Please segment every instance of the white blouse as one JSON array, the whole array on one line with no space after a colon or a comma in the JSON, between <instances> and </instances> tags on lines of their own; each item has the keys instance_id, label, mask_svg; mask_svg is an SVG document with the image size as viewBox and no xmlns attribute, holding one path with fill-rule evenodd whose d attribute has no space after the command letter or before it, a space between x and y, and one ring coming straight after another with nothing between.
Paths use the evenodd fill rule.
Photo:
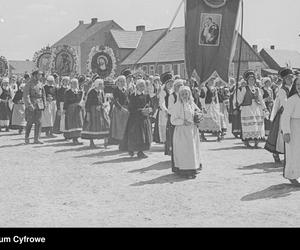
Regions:
<instances>
[{"instance_id":1,"label":"white blouse","mask_svg":"<svg viewBox=\"0 0 300 250\"><path fill-rule=\"evenodd\" d=\"M191 104L189 103L183 103L180 101L179 101L172 107L171 114L171 123L175 126L182 126L184 125L184 121L186 120L193 123L194 119L195 110L198 110L196 111L200 112L200 110L197 105L193 102Z\"/></svg>"},{"instance_id":2,"label":"white blouse","mask_svg":"<svg viewBox=\"0 0 300 250\"><path fill-rule=\"evenodd\" d=\"M291 132L291 119L300 119L300 96L297 94L295 94L295 95L288 99L282 116L282 129L284 134L290 134Z\"/></svg>"},{"instance_id":3,"label":"white blouse","mask_svg":"<svg viewBox=\"0 0 300 250\"><path fill-rule=\"evenodd\" d=\"M287 95L285 91L281 88L280 88L277 94L277 96L275 100L271 115L270 117L270 121L273 121L274 119L281 107L285 107L285 106L287 102Z\"/></svg>"}]
</instances>

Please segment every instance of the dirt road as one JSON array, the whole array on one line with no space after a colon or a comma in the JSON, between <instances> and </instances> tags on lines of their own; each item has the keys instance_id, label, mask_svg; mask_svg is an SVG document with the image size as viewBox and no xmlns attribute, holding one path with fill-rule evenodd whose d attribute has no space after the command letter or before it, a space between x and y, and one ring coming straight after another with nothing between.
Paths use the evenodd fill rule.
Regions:
<instances>
[{"instance_id":1,"label":"dirt road","mask_svg":"<svg viewBox=\"0 0 300 250\"><path fill-rule=\"evenodd\" d=\"M299 202L300 198L300 188L294 188L282 177L282 166L273 164L272 156L263 149L250 150L244 148L243 144L229 135L221 144L212 140L216 138L209 138L213 142L201 143L201 149L204 169L196 180L184 180L172 174L170 168L170 158L163 155L163 146L154 144L147 160L131 159L117 150L117 146L112 146L107 150L101 149L89 150L87 141L81 146L74 146L62 140L62 136L52 139L42 138L44 145L23 145L23 137L12 132L7 133L1 132L0 137L0 205L0 227L265 227L274 226L283 227L300 226Z\"/></svg>"}]
</instances>

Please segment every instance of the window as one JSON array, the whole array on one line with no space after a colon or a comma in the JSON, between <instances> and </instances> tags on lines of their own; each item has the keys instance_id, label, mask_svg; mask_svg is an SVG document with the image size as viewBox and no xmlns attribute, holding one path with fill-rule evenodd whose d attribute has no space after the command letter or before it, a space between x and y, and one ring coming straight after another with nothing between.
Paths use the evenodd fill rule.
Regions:
<instances>
[{"instance_id":1,"label":"window","mask_svg":"<svg viewBox=\"0 0 300 250\"><path fill-rule=\"evenodd\" d=\"M186 78L186 73L185 64L183 63L181 64L180 65L180 74L182 78Z\"/></svg>"},{"instance_id":2,"label":"window","mask_svg":"<svg viewBox=\"0 0 300 250\"><path fill-rule=\"evenodd\" d=\"M159 75L163 74L164 69L163 65L158 65L157 68L157 72Z\"/></svg>"},{"instance_id":3,"label":"window","mask_svg":"<svg viewBox=\"0 0 300 250\"><path fill-rule=\"evenodd\" d=\"M174 63L173 68L174 75L180 75L180 64L175 64Z\"/></svg>"},{"instance_id":4,"label":"window","mask_svg":"<svg viewBox=\"0 0 300 250\"><path fill-rule=\"evenodd\" d=\"M155 66L154 65L150 65L149 68L149 75L153 75L154 77L155 73Z\"/></svg>"},{"instance_id":5,"label":"window","mask_svg":"<svg viewBox=\"0 0 300 250\"><path fill-rule=\"evenodd\" d=\"M164 72L167 72L172 71L172 65L170 64L166 64L164 67Z\"/></svg>"},{"instance_id":6,"label":"window","mask_svg":"<svg viewBox=\"0 0 300 250\"><path fill-rule=\"evenodd\" d=\"M149 66L146 65L142 66L142 70L143 70L145 74L148 74L148 67Z\"/></svg>"}]
</instances>

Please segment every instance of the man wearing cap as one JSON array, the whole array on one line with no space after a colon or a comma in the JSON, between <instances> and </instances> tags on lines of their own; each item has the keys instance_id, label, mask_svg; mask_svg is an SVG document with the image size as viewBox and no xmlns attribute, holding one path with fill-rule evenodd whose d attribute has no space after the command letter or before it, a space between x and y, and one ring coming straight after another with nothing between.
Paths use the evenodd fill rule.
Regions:
<instances>
[{"instance_id":1,"label":"man wearing cap","mask_svg":"<svg viewBox=\"0 0 300 250\"><path fill-rule=\"evenodd\" d=\"M279 71L279 75L283 81L282 86L279 90L273 107L270 119L272 123L269 136L265 146L265 149L270 152L273 153L273 157L276 163L280 162L280 158L279 155L285 153L283 136L281 132L282 131L281 126L281 117L284 110L284 106L286 105L289 94L293 84L294 74L292 70L288 68L285 68Z\"/></svg>"},{"instance_id":2,"label":"man wearing cap","mask_svg":"<svg viewBox=\"0 0 300 250\"><path fill-rule=\"evenodd\" d=\"M42 76L42 72L38 70L32 73L32 77L29 83L25 85L24 92L24 97L23 95L25 106L25 113L27 122L25 136L25 144L29 144L29 138L31 130L33 124L35 124L34 139L34 144L44 144L39 141L40 134L41 130L41 124L42 112L45 108L46 98L45 91L42 84L41 80Z\"/></svg>"}]
</instances>

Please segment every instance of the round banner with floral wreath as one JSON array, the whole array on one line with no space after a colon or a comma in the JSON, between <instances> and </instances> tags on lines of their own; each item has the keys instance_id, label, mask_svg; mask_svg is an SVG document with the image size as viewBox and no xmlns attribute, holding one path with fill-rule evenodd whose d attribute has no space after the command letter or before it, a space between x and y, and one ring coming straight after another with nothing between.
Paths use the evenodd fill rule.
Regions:
<instances>
[{"instance_id":1,"label":"round banner with floral wreath","mask_svg":"<svg viewBox=\"0 0 300 250\"><path fill-rule=\"evenodd\" d=\"M77 74L78 70L78 57L76 51L71 47L67 45L61 45L63 46L58 46L54 48L52 48L51 63L51 72L59 74L61 76L73 76Z\"/></svg>"},{"instance_id":2,"label":"round banner with floral wreath","mask_svg":"<svg viewBox=\"0 0 300 250\"><path fill-rule=\"evenodd\" d=\"M50 47L48 46L44 48L43 48L39 51L34 54L33 62L35 63L36 68L37 68L42 71L47 73L50 72L51 72L51 56L52 52Z\"/></svg>"},{"instance_id":3,"label":"round banner with floral wreath","mask_svg":"<svg viewBox=\"0 0 300 250\"><path fill-rule=\"evenodd\" d=\"M115 74L116 66L116 58L115 58L113 50L111 48L102 46L101 47L97 46L93 47L89 55L89 58L87 63L87 67L88 73L94 74L98 74L102 79L113 78Z\"/></svg>"},{"instance_id":4,"label":"round banner with floral wreath","mask_svg":"<svg viewBox=\"0 0 300 250\"><path fill-rule=\"evenodd\" d=\"M0 77L7 76L8 74L8 64L7 60L4 56L0 56Z\"/></svg>"}]
</instances>

